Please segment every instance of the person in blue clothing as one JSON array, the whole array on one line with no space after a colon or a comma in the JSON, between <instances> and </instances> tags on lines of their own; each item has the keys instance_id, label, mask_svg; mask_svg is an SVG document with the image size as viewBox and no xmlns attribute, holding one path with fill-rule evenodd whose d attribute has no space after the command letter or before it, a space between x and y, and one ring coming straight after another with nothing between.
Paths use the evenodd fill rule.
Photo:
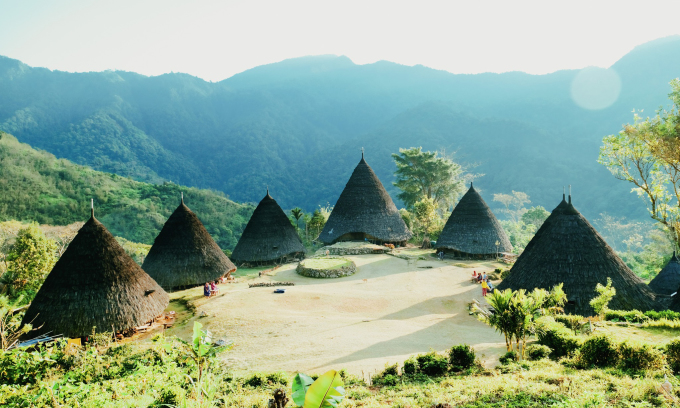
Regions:
<instances>
[{"instance_id":1,"label":"person in blue clothing","mask_svg":"<svg viewBox=\"0 0 680 408\"><path fill-rule=\"evenodd\" d=\"M211 295L211 288L209 283L207 281L204 285L204 296L206 297L210 297Z\"/></svg>"}]
</instances>

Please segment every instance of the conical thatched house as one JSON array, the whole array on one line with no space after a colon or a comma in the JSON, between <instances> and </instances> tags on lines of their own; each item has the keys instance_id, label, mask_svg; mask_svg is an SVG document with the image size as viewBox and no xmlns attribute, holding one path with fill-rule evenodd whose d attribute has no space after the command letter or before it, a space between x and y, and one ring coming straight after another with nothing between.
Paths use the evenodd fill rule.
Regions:
<instances>
[{"instance_id":1,"label":"conical thatched house","mask_svg":"<svg viewBox=\"0 0 680 408\"><path fill-rule=\"evenodd\" d=\"M670 295L678 291L680 287L680 260L674 251L673 255L666 265L653 280L649 283L649 287L656 293L660 295Z\"/></svg>"},{"instance_id":2,"label":"conical thatched house","mask_svg":"<svg viewBox=\"0 0 680 408\"><path fill-rule=\"evenodd\" d=\"M198 218L184 203L183 198L179 206L168 219L155 241L144 262L142 268L162 287L167 290L174 288L202 285L206 282L216 280L236 270L235 266L214 241Z\"/></svg>"},{"instance_id":3,"label":"conical thatched house","mask_svg":"<svg viewBox=\"0 0 680 408\"><path fill-rule=\"evenodd\" d=\"M497 288L501 290L509 288L514 290L521 289L532 290L537 287L549 290L557 284L564 283L564 290L568 297L567 312L591 317L594 313L589 303L596 295L595 288L598 283L605 284L610 277L617 293L608 306L612 309L627 310L637 309L643 311L657 309L655 295L625 264L590 224L573 206L570 201L562 210L556 209L529 244L512 268L508 277Z\"/></svg>"},{"instance_id":4,"label":"conical thatched house","mask_svg":"<svg viewBox=\"0 0 680 408\"><path fill-rule=\"evenodd\" d=\"M72 338L90 335L95 326L97 332L109 331L121 331L142 325L163 313L169 302L168 294L146 273L133 260L116 241L112 234L96 219L93 212L92 217L85 223L47 277L25 315L22 323L32 323L34 328L41 327L35 332L30 332L31 336L42 334L61 335Z\"/></svg>"},{"instance_id":5,"label":"conical thatched house","mask_svg":"<svg viewBox=\"0 0 680 408\"><path fill-rule=\"evenodd\" d=\"M250 219L231 256L232 260L237 264L250 263L265 263L276 262L290 258L304 257L305 249L298 234L286 215L274 199L269 194L268 190L266 196L261 200Z\"/></svg>"},{"instance_id":6,"label":"conical thatched house","mask_svg":"<svg viewBox=\"0 0 680 408\"><path fill-rule=\"evenodd\" d=\"M338 241L362 240L366 239L384 242L402 244L410 239L412 234L402 219L394 203L382 184L371 168L366 162L362 153L362 158L350 177L318 239L325 244L332 244Z\"/></svg>"},{"instance_id":7,"label":"conical thatched house","mask_svg":"<svg viewBox=\"0 0 680 408\"><path fill-rule=\"evenodd\" d=\"M435 245L436 250L458 257L496 257L497 253L503 253L512 252L513 248L504 230L486 203L474 188L471 182L469 190L461 199L452 212Z\"/></svg>"}]
</instances>

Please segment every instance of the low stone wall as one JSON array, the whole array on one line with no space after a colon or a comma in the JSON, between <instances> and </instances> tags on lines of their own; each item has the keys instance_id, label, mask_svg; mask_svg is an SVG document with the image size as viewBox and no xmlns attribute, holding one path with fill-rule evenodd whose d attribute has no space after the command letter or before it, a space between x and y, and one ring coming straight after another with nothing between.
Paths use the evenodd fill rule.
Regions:
<instances>
[{"instance_id":1,"label":"low stone wall","mask_svg":"<svg viewBox=\"0 0 680 408\"><path fill-rule=\"evenodd\" d=\"M387 253L391 249L384 247L377 246L365 247L340 247L328 246L320 249L317 254L322 256L325 255L327 250L329 255L337 255L341 256L354 255L379 254Z\"/></svg>"},{"instance_id":2,"label":"low stone wall","mask_svg":"<svg viewBox=\"0 0 680 408\"><path fill-rule=\"evenodd\" d=\"M314 278L338 278L352 275L356 273L356 264L352 261L347 265L340 268L327 269L323 269L309 268L304 266L303 262L299 263L296 269L297 273L303 276Z\"/></svg>"}]
</instances>

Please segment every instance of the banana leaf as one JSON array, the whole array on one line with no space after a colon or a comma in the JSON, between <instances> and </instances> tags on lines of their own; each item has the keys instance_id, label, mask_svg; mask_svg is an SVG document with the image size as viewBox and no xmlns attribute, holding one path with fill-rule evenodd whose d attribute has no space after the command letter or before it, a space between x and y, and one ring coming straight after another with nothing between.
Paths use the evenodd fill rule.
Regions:
<instances>
[{"instance_id":1,"label":"banana leaf","mask_svg":"<svg viewBox=\"0 0 680 408\"><path fill-rule=\"evenodd\" d=\"M314 408L337 407L338 403L343 399L345 392L342 381L339 374L335 370L331 370L318 378L309 388L306 393L303 408Z\"/></svg>"},{"instance_id":2,"label":"banana leaf","mask_svg":"<svg viewBox=\"0 0 680 408\"><path fill-rule=\"evenodd\" d=\"M309 387L315 381L307 375L300 373L299 372L293 380L292 389L292 396L294 403L298 406L303 407L305 400L305 396Z\"/></svg>"}]
</instances>

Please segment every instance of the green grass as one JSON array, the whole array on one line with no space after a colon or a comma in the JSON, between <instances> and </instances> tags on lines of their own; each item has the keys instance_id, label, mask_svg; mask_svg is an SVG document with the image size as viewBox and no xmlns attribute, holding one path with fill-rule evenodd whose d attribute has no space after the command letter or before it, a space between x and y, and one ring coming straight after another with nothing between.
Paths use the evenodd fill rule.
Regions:
<instances>
[{"instance_id":1,"label":"green grass","mask_svg":"<svg viewBox=\"0 0 680 408\"><path fill-rule=\"evenodd\" d=\"M331 269L338 269L349 265L353 262L351 260L344 258L311 258L303 261L302 263L304 267L314 269L322 269L326 270Z\"/></svg>"}]
</instances>

